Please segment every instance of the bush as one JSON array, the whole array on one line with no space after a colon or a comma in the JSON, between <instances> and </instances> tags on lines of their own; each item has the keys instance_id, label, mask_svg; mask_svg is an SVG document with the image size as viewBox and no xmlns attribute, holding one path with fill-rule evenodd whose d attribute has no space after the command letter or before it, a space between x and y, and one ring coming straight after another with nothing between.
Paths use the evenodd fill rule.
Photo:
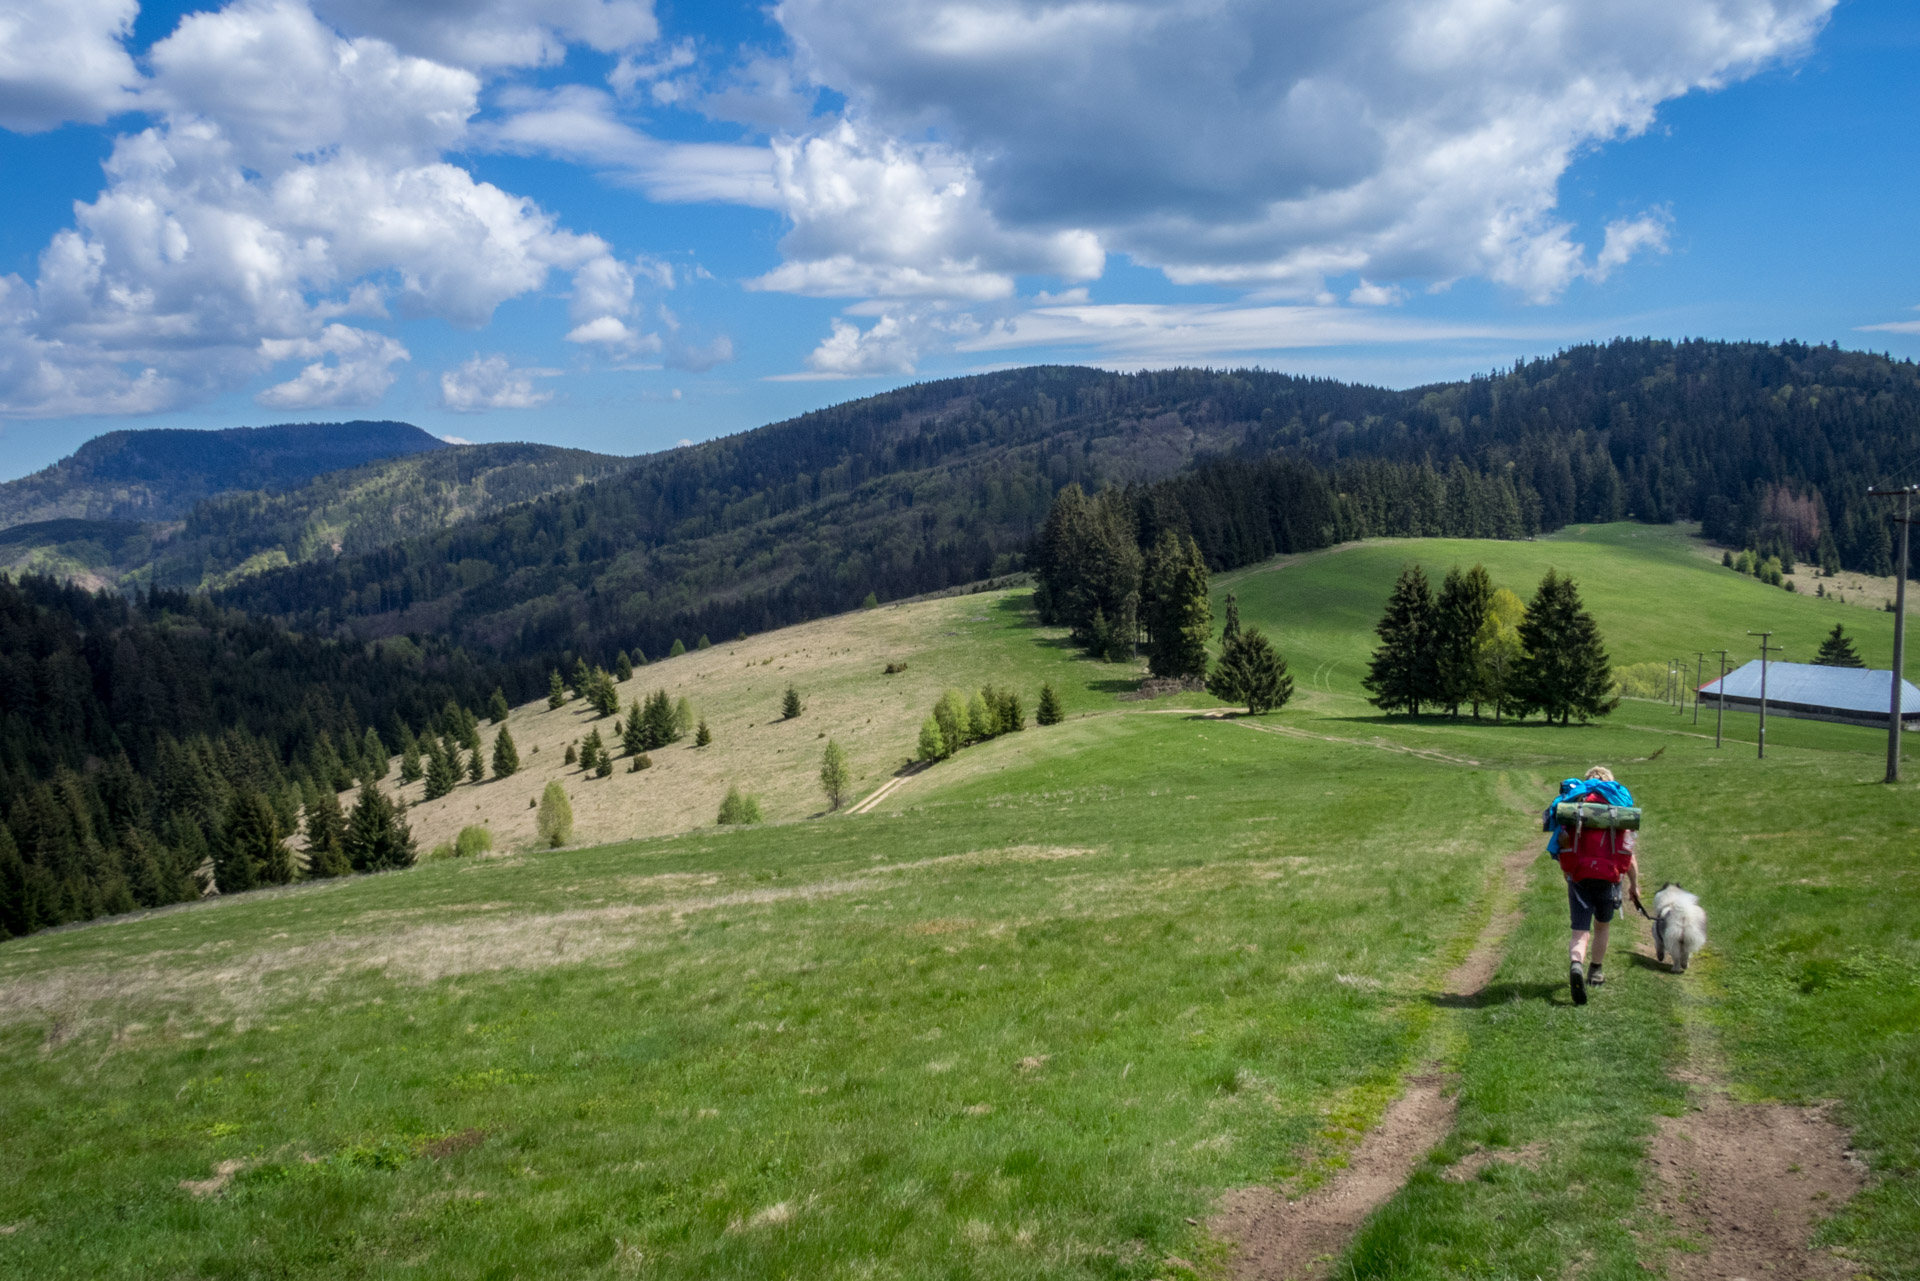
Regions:
<instances>
[{"instance_id":1,"label":"bush","mask_svg":"<svg viewBox=\"0 0 1920 1281\"><path fill-rule=\"evenodd\" d=\"M558 847L565 844L572 838L574 823L573 813L566 791L557 780L547 784L541 800L536 826L541 842L550 847Z\"/></svg>"},{"instance_id":2,"label":"bush","mask_svg":"<svg viewBox=\"0 0 1920 1281\"><path fill-rule=\"evenodd\" d=\"M494 848L493 836L489 828L479 825L472 825L462 828L455 841L455 852L458 857L474 857L490 851Z\"/></svg>"},{"instance_id":3,"label":"bush","mask_svg":"<svg viewBox=\"0 0 1920 1281\"><path fill-rule=\"evenodd\" d=\"M634 756L630 762L629 773L636 773L652 767L652 763L649 755L643 752Z\"/></svg>"},{"instance_id":4,"label":"bush","mask_svg":"<svg viewBox=\"0 0 1920 1281\"><path fill-rule=\"evenodd\" d=\"M454 844L443 842L431 848L426 857L426 861L437 861L445 859L451 859L458 856Z\"/></svg>"},{"instance_id":5,"label":"bush","mask_svg":"<svg viewBox=\"0 0 1920 1281\"><path fill-rule=\"evenodd\" d=\"M739 825L756 824L762 821L757 798L742 794L736 786L731 786L721 805L717 820L720 825Z\"/></svg>"},{"instance_id":6,"label":"bush","mask_svg":"<svg viewBox=\"0 0 1920 1281\"><path fill-rule=\"evenodd\" d=\"M891 675L903 673L908 669L908 664L903 661L887 663L883 671L883 675Z\"/></svg>"}]
</instances>

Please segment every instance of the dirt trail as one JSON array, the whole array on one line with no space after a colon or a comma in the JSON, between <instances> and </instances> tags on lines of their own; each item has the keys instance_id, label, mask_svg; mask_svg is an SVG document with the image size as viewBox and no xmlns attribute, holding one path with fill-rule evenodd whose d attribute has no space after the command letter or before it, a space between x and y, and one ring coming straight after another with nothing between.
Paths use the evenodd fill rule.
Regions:
<instances>
[{"instance_id":1,"label":"dirt trail","mask_svg":"<svg viewBox=\"0 0 1920 1281\"><path fill-rule=\"evenodd\" d=\"M1706 1028L1697 1012L1682 1006L1692 1042L1690 1067L1677 1075L1692 1086L1689 1112L1678 1118L1663 1118L1647 1155L1660 1181L1655 1207L1683 1231L1705 1244L1704 1252L1674 1252L1668 1263L1679 1281L1809 1281L1852 1277L1859 1269L1831 1250L1809 1248L1813 1231L1865 1185L1866 1168L1852 1150L1848 1134L1820 1107L1738 1103L1729 1094ZM1635 950L1651 959L1652 948L1642 942Z\"/></svg>"},{"instance_id":2,"label":"dirt trail","mask_svg":"<svg viewBox=\"0 0 1920 1281\"><path fill-rule=\"evenodd\" d=\"M1231 1269L1239 1281L1320 1281L1331 1262L1365 1220L1397 1192L1420 1160L1452 1129L1455 1105L1440 1075L1425 1070L1406 1079L1406 1087L1331 1179L1300 1199L1290 1200L1283 1191L1264 1187L1239 1188L1227 1194L1209 1227L1215 1236L1232 1244ZM1520 919L1518 904L1529 866L1538 853L1537 842L1506 856L1497 907L1465 958L1442 980L1441 995L1464 998L1477 994L1496 972L1505 940Z\"/></svg>"},{"instance_id":3,"label":"dirt trail","mask_svg":"<svg viewBox=\"0 0 1920 1281\"><path fill-rule=\"evenodd\" d=\"M858 815L868 813L895 791L928 767L923 763L910 766L892 778L868 796L849 808L847 812L851 815Z\"/></svg>"}]
</instances>

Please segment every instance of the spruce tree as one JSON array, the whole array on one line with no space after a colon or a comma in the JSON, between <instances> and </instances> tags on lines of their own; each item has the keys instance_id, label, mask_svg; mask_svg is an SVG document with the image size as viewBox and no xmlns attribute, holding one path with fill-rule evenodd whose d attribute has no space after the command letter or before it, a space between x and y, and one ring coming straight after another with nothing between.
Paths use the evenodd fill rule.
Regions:
<instances>
[{"instance_id":1,"label":"spruce tree","mask_svg":"<svg viewBox=\"0 0 1920 1281\"><path fill-rule=\"evenodd\" d=\"M633 666L625 652L617 652L613 674L618 681L623 683L631 679L633 672Z\"/></svg>"},{"instance_id":2,"label":"spruce tree","mask_svg":"<svg viewBox=\"0 0 1920 1281\"><path fill-rule=\"evenodd\" d=\"M788 685L782 700L782 719L790 720L800 716L802 712L802 707L800 695L794 686Z\"/></svg>"},{"instance_id":3,"label":"spruce tree","mask_svg":"<svg viewBox=\"0 0 1920 1281\"><path fill-rule=\"evenodd\" d=\"M682 640L676 638L672 646L669 651L669 657L677 657L686 654L686 646Z\"/></svg>"},{"instance_id":4,"label":"spruce tree","mask_svg":"<svg viewBox=\"0 0 1920 1281\"><path fill-rule=\"evenodd\" d=\"M582 744L579 763L584 773L596 771L606 757L606 748L597 727L590 731Z\"/></svg>"},{"instance_id":5,"label":"spruce tree","mask_svg":"<svg viewBox=\"0 0 1920 1281\"><path fill-rule=\"evenodd\" d=\"M1284 706L1293 693L1293 684L1285 660L1257 627L1242 629L1225 648L1209 680L1208 691L1223 701L1246 703L1250 715L1261 715Z\"/></svg>"},{"instance_id":6,"label":"spruce tree","mask_svg":"<svg viewBox=\"0 0 1920 1281\"><path fill-rule=\"evenodd\" d=\"M38 923L30 906L27 870L12 834L5 824L0 824L0 935L23 936L33 931Z\"/></svg>"},{"instance_id":7,"label":"spruce tree","mask_svg":"<svg viewBox=\"0 0 1920 1281\"><path fill-rule=\"evenodd\" d=\"M700 650L704 650L711 647L711 642L707 634L702 633L698 639L695 647Z\"/></svg>"},{"instance_id":8,"label":"spruce tree","mask_svg":"<svg viewBox=\"0 0 1920 1281\"><path fill-rule=\"evenodd\" d=\"M706 721L703 719L699 721L695 739L695 746L701 748L709 746L712 742L712 734Z\"/></svg>"},{"instance_id":9,"label":"spruce tree","mask_svg":"<svg viewBox=\"0 0 1920 1281\"><path fill-rule=\"evenodd\" d=\"M305 826L305 850L308 860L307 875L310 879L329 878L349 873L353 868L344 853L345 819L336 794L326 787L317 787L308 801Z\"/></svg>"},{"instance_id":10,"label":"spruce tree","mask_svg":"<svg viewBox=\"0 0 1920 1281\"><path fill-rule=\"evenodd\" d=\"M358 872L371 872L412 866L416 853L411 831L390 799L374 785L364 784L347 821L343 850L353 869Z\"/></svg>"},{"instance_id":11,"label":"spruce tree","mask_svg":"<svg viewBox=\"0 0 1920 1281\"><path fill-rule=\"evenodd\" d=\"M648 750L649 744L646 737L646 727L640 707L636 699L621 734L622 747L629 756L637 756Z\"/></svg>"},{"instance_id":12,"label":"spruce tree","mask_svg":"<svg viewBox=\"0 0 1920 1281\"><path fill-rule=\"evenodd\" d=\"M567 682L574 695L584 697L588 691L592 676L592 672L583 657L577 657Z\"/></svg>"},{"instance_id":13,"label":"spruce tree","mask_svg":"<svg viewBox=\"0 0 1920 1281\"><path fill-rule=\"evenodd\" d=\"M476 784L482 782L485 776L485 759L477 728L468 746L466 774L469 782Z\"/></svg>"},{"instance_id":14,"label":"spruce tree","mask_svg":"<svg viewBox=\"0 0 1920 1281\"><path fill-rule=\"evenodd\" d=\"M364 735L361 754L363 774L377 780L386 778L390 769L390 757L385 744L375 729L369 728Z\"/></svg>"},{"instance_id":15,"label":"spruce tree","mask_svg":"<svg viewBox=\"0 0 1920 1281\"><path fill-rule=\"evenodd\" d=\"M643 712L643 722L645 733L645 743L647 750L656 750L676 741L680 736L677 729L675 710L671 699L665 690L659 690L650 696Z\"/></svg>"},{"instance_id":16,"label":"spruce tree","mask_svg":"<svg viewBox=\"0 0 1920 1281\"><path fill-rule=\"evenodd\" d=\"M1023 731L1026 727L1024 703L1017 692L1008 690L1001 697L999 708L999 719L1002 732L1010 733Z\"/></svg>"},{"instance_id":17,"label":"spruce tree","mask_svg":"<svg viewBox=\"0 0 1920 1281\"><path fill-rule=\"evenodd\" d=\"M548 783L543 792L536 819L536 828L540 841L547 846L558 848L572 839L574 820L569 799L563 786L556 780Z\"/></svg>"},{"instance_id":18,"label":"spruce tree","mask_svg":"<svg viewBox=\"0 0 1920 1281\"><path fill-rule=\"evenodd\" d=\"M550 710L555 710L564 705L567 697L562 678L558 670L554 669L550 673L548 700L548 706Z\"/></svg>"},{"instance_id":19,"label":"spruce tree","mask_svg":"<svg viewBox=\"0 0 1920 1281\"><path fill-rule=\"evenodd\" d=\"M1609 713L1615 704L1609 661L1596 623L1583 607L1574 581L1550 569L1540 584L1519 629L1523 652L1515 677L1516 701L1527 709L1537 709L1564 725L1576 717L1583 721Z\"/></svg>"},{"instance_id":20,"label":"spruce tree","mask_svg":"<svg viewBox=\"0 0 1920 1281\"><path fill-rule=\"evenodd\" d=\"M830 739L824 749L820 777L821 785L832 809L837 810L841 807L851 783L851 776L846 754L835 741Z\"/></svg>"},{"instance_id":21,"label":"spruce tree","mask_svg":"<svg viewBox=\"0 0 1920 1281\"><path fill-rule=\"evenodd\" d=\"M403 747L399 777L402 784L409 784L420 780L423 776L423 768L418 740L409 736ZM320 785L327 790L332 791L331 780L325 780Z\"/></svg>"},{"instance_id":22,"label":"spruce tree","mask_svg":"<svg viewBox=\"0 0 1920 1281\"><path fill-rule=\"evenodd\" d=\"M1049 682L1043 685L1035 715L1036 723L1042 726L1050 726L1058 723L1065 717L1059 697Z\"/></svg>"},{"instance_id":23,"label":"spruce tree","mask_svg":"<svg viewBox=\"0 0 1920 1281\"><path fill-rule=\"evenodd\" d=\"M257 792L242 790L235 793L228 807L215 868L217 881L224 894L252 888L261 883L284 883L292 877L291 861L282 843L283 833L276 815L265 797Z\"/></svg>"},{"instance_id":24,"label":"spruce tree","mask_svg":"<svg viewBox=\"0 0 1920 1281\"><path fill-rule=\"evenodd\" d=\"M1852 668L1863 668L1865 665L1858 655L1851 639L1845 635L1842 625L1836 623L1830 634L1824 639L1814 660L1816 665Z\"/></svg>"},{"instance_id":25,"label":"spruce tree","mask_svg":"<svg viewBox=\"0 0 1920 1281\"><path fill-rule=\"evenodd\" d=\"M519 770L520 764L516 746L511 736L509 727L503 724L500 729L495 741L492 756L492 770L495 778L508 778Z\"/></svg>"},{"instance_id":26,"label":"spruce tree","mask_svg":"<svg viewBox=\"0 0 1920 1281\"><path fill-rule=\"evenodd\" d=\"M1422 704L1436 700L1438 681L1434 650L1434 604L1429 584L1421 568L1416 564L1407 566L1397 580L1383 616L1375 629L1382 643L1372 657L1369 672L1362 682L1371 694L1370 702L1388 712L1401 711L1417 716Z\"/></svg>"},{"instance_id":27,"label":"spruce tree","mask_svg":"<svg viewBox=\"0 0 1920 1281\"><path fill-rule=\"evenodd\" d=\"M1464 573L1455 566L1446 575L1435 607L1434 656L1438 687L1436 701L1446 704L1451 715L1457 717L1461 703L1475 703L1477 643L1491 606L1493 587L1486 569L1478 563Z\"/></svg>"},{"instance_id":28,"label":"spruce tree","mask_svg":"<svg viewBox=\"0 0 1920 1281\"><path fill-rule=\"evenodd\" d=\"M722 825L733 825L756 824L762 821L760 809L757 798L741 793L737 786L731 786L720 808L717 822Z\"/></svg>"},{"instance_id":29,"label":"spruce tree","mask_svg":"<svg viewBox=\"0 0 1920 1281\"><path fill-rule=\"evenodd\" d=\"M490 722L497 725L505 722L510 714L510 710L502 687L496 686L490 697L488 707L488 714Z\"/></svg>"},{"instance_id":30,"label":"spruce tree","mask_svg":"<svg viewBox=\"0 0 1920 1281\"><path fill-rule=\"evenodd\" d=\"M449 794L458 783L459 767L441 740L429 739L429 755L425 777L425 799L434 800Z\"/></svg>"},{"instance_id":31,"label":"spruce tree","mask_svg":"<svg viewBox=\"0 0 1920 1281\"><path fill-rule=\"evenodd\" d=\"M632 666L636 668L648 665L648 659L644 651L641 647L636 646L631 652Z\"/></svg>"},{"instance_id":32,"label":"spruce tree","mask_svg":"<svg viewBox=\"0 0 1920 1281\"><path fill-rule=\"evenodd\" d=\"M1146 561L1143 579L1143 622L1149 638L1149 671L1156 677L1182 679L1206 675L1212 620L1206 565L1197 544L1190 536L1183 539L1171 529L1163 529Z\"/></svg>"},{"instance_id":33,"label":"spruce tree","mask_svg":"<svg viewBox=\"0 0 1920 1281\"><path fill-rule=\"evenodd\" d=\"M1225 613L1221 641L1223 648L1239 634L1241 627L1238 604L1236 595L1229 593L1225 601Z\"/></svg>"}]
</instances>

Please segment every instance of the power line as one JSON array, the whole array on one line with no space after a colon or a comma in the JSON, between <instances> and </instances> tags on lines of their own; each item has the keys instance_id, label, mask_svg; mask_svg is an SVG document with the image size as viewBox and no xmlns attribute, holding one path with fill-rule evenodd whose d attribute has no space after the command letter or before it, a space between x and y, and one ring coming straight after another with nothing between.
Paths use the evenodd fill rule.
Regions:
<instances>
[{"instance_id":1,"label":"power line","mask_svg":"<svg viewBox=\"0 0 1920 1281\"><path fill-rule=\"evenodd\" d=\"M1903 684L1904 680L1904 638L1906 618L1906 586L1909 570L1909 532L1914 523L1913 498L1920 487L1909 485L1901 488L1868 490L1869 496L1900 499L1900 513L1891 519L1901 527L1898 569L1896 576L1895 629L1890 699L1888 757L1886 783L1898 783L1900 779Z\"/></svg>"},{"instance_id":2,"label":"power line","mask_svg":"<svg viewBox=\"0 0 1920 1281\"><path fill-rule=\"evenodd\" d=\"M1784 647L1771 647L1769 643L1773 631L1756 632L1749 629L1748 634L1761 636L1761 655L1762 667L1759 712L1758 745L1757 759L1764 759L1767 703L1767 689L1768 655L1770 651L1783 652Z\"/></svg>"}]
</instances>

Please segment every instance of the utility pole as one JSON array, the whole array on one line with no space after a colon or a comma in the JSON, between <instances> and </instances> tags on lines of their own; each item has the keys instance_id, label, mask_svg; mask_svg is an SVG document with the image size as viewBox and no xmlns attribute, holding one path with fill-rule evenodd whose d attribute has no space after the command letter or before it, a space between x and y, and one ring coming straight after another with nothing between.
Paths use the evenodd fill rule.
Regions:
<instances>
[{"instance_id":1,"label":"utility pole","mask_svg":"<svg viewBox=\"0 0 1920 1281\"><path fill-rule=\"evenodd\" d=\"M1758 738L1758 759L1764 759L1766 722L1768 657L1770 649L1777 653L1785 647L1770 647L1770 639L1772 631L1757 632L1749 630L1747 635L1761 635L1762 670Z\"/></svg>"},{"instance_id":2,"label":"utility pole","mask_svg":"<svg viewBox=\"0 0 1920 1281\"><path fill-rule=\"evenodd\" d=\"M1897 489L1875 489L1868 491L1870 496L1900 499L1900 513L1892 519L1901 527L1896 585L1894 645L1890 701L1890 718L1886 783L1900 782L1901 730L1904 665L1905 598L1908 573L1909 531L1914 521L1912 510L1915 485Z\"/></svg>"},{"instance_id":3,"label":"utility pole","mask_svg":"<svg viewBox=\"0 0 1920 1281\"><path fill-rule=\"evenodd\" d=\"M1716 749L1722 747L1722 735L1724 720L1724 679L1727 672L1727 656L1729 651L1723 648L1718 651L1720 672L1718 680L1717 712L1716 719Z\"/></svg>"},{"instance_id":4,"label":"utility pole","mask_svg":"<svg viewBox=\"0 0 1920 1281\"><path fill-rule=\"evenodd\" d=\"M1699 719L1699 692L1703 677L1704 651L1698 651L1696 655L1696 680L1694 690L1694 713L1693 722L1697 727Z\"/></svg>"}]
</instances>

